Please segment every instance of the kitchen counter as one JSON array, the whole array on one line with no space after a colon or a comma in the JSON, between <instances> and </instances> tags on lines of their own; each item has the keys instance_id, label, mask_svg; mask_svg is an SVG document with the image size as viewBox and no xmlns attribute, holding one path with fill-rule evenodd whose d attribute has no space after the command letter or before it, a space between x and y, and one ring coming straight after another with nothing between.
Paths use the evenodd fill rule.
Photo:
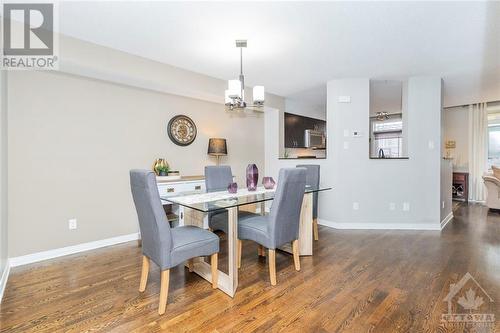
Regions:
<instances>
[{"instance_id":1,"label":"kitchen counter","mask_svg":"<svg viewBox=\"0 0 500 333\"><path fill-rule=\"evenodd\" d=\"M370 159L379 160L407 160L410 158L408 157L387 157L383 158L375 157L370 157Z\"/></svg>"},{"instance_id":2,"label":"kitchen counter","mask_svg":"<svg viewBox=\"0 0 500 333\"><path fill-rule=\"evenodd\" d=\"M282 157L277 158L280 160L317 160L326 159L326 157L290 157L288 158Z\"/></svg>"}]
</instances>

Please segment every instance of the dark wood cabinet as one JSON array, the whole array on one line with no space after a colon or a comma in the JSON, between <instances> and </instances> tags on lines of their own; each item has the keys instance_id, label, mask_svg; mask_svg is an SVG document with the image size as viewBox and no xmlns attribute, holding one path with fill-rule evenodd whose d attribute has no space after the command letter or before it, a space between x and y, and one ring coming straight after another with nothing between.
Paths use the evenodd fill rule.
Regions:
<instances>
[{"instance_id":1,"label":"dark wood cabinet","mask_svg":"<svg viewBox=\"0 0 500 333\"><path fill-rule=\"evenodd\" d=\"M454 200L461 200L467 202L468 200L468 196L469 174L466 172L453 172L452 191L452 195Z\"/></svg>"},{"instance_id":2,"label":"dark wood cabinet","mask_svg":"<svg viewBox=\"0 0 500 333\"><path fill-rule=\"evenodd\" d=\"M304 141L305 130L309 129L312 130L317 130L325 132L326 128L326 121L318 119L286 113L284 115L284 120L285 148L305 148L305 139Z\"/></svg>"}]
</instances>

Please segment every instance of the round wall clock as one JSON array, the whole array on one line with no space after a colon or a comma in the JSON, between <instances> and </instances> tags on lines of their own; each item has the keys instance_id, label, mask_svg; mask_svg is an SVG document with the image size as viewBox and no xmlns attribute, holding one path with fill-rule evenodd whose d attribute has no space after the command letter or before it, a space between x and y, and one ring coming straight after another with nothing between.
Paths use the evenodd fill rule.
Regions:
<instances>
[{"instance_id":1,"label":"round wall clock","mask_svg":"<svg viewBox=\"0 0 500 333\"><path fill-rule=\"evenodd\" d=\"M191 144L195 140L197 133L196 126L192 119L184 115L177 115L170 120L167 127L168 134L170 139L176 144L182 146L186 146Z\"/></svg>"}]
</instances>

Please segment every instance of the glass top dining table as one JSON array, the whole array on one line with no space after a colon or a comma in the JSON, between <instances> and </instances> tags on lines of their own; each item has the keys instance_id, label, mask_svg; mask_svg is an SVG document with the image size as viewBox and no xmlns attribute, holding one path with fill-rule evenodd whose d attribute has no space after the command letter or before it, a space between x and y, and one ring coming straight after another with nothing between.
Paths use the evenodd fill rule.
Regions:
<instances>
[{"instance_id":1,"label":"glass top dining table","mask_svg":"<svg viewBox=\"0 0 500 333\"><path fill-rule=\"evenodd\" d=\"M209 192L205 191L185 192L170 196L161 196L161 199L173 203L205 213L246 205L273 200L274 200L276 185L274 189L266 189L263 187L259 187L254 191L250 191L246 188L238 189L237 193L229 193L226 189L225 191ZM330 190L333 188L324 186L315 187L306 185L305 190L305 194Z\"/></svg>"}]
</instances>

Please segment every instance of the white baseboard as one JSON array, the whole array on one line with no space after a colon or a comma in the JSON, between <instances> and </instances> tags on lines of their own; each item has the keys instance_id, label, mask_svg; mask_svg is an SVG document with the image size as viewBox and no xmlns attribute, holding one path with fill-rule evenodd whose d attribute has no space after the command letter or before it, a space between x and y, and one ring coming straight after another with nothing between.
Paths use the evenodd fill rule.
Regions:
<instances>
[{"instance_id":1,"label":"white baseboard","mask_svg":"<svg viewBox=\"0 0 500 333\"><path fill-rule=\"evenodd\" d=\"M454 215L453 217L453 212L451 212L441 221L440 226L441 224L441 230L444 229L444 228L448 223L449 222L453 219Z\"/></svg>"},{"instance_id":2,"label":"white baseboard","mask_svg":"<svg viewBox=\"0 0 500 333\"><path fill-rule=\"evenodd\" d=\"M337 229L366 230L433 230L440 231L441 229L440 225L436 224L422 223L340 223L322 219L318 219L318 224L329 227Z\"/></svg>"},{"instance_id":3,"label":"white baseboard","mask_svg":"<svg viewBox=\"0 0 500 333\"><path fill-rule=\"evenodd\" d=\"M15 267L28 264L59 257L73 254L96 249L108 246L114 245L139 239L140 238L139 233L134 233L132 234L124 235L101 240L60 248L16 257L10 258L10 267Z\"/></svg>"},{"instance_id":4,"label":"white baseboard","mask_svg":"<svg viewBox=\"0 0 500 333\"><path fill-rule=\"evenodd\" d=\"M10 262L11 261L7 260L5 269L4 270L0 280L0 303L2 302L3 296L6 286L10 271Z\"/></svg>"},{"instance_id":5,"label":"white baseboard","mask_svg":"<svg viewBox=\"0 0 500 333\"><path fill-rule=\"evenodd\" d=\"M473 203L485 205L486 203L486 201L484 200L477 200L469 199L468 201L469 203Z\"/></svg>"}]
</instances>

